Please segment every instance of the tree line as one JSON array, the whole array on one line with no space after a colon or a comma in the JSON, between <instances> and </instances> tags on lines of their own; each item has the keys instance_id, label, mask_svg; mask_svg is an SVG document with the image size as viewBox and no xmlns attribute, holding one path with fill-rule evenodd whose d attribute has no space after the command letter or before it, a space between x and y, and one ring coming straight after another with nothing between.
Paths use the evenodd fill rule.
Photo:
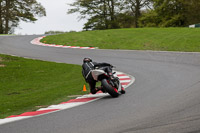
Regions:
<instances>
[{"instance_id":1,"label":"tree line","mask_svg":"<svg viewBox=\"0 0 200 133\"><path fill-rule=\"evenodd\" d=\"M83 25L85 30L97 30L108 29L140 27L183 27L192 24L200 23L200 0L74 0L76 1L69 5L73 8L68 10L68 14L77 13L77 11L80 15L79 19L87 18L87 22ZM38 17L46 16L45 8L39 3L35 0L0 0L0 34L4 34L13 33L15 27L18 27L20 21L31 22L35 22Z\"/></svg>"},{"instance_id":2,"label":"tree line","mask_svg":"<svg viewBox=\"0 0 200 133\"><path fill-rule=\"evenodd\" d=\"M79 19L87 18L87 22L83 25L85 30L99 30L106 29L125 28L136 27L134 28L143 27L183 27L187 26L191 24L200 23L200 0L77 0L69 6L73 7L67 11L70 14L79 12L80 16Z\"/></svg>"},{"instance_id":3,"label":"tree line","mask_svg":"<svg viewBox=\"0 0 200 133\"><path fill-rule=\"evenodd\" d=\"M39 3L35 0L0 0L0 34L5 34L12 33L14 32L14 28L18 26L20 21L31 22L35 22L37 19L37 17L41 17L46 15L45 8Z\"/></svg>"}]
</instances>

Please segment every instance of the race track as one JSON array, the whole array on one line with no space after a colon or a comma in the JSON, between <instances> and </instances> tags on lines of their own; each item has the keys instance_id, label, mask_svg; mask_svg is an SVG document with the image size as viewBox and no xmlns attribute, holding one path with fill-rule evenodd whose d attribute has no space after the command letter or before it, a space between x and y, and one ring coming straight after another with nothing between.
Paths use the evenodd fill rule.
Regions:
<instances>
[{"instance_id":1,"label":"race track","mask_svg":"<svg viewBox=\"0 0 200 133\"><path fill-rule=\"evenodd\" d=\"M28 119L0 125L0 133L170 133L200 133L200 53L163 52L141 51L119 50L92 50L70 49L47 47L39 46L30 44L30 41L39 36L12 36L8 37L4 36L0 36L0 53L5 54L50 61L77 64L81 64L84 57L91 57L94 61L101 62L108 62L116 66L118 70L134 76L136 78L136 82L127 89L127 93L117 98L106 97L102 99L90 103L66 110L61 111Z\"/></svg>"}]
</instances>

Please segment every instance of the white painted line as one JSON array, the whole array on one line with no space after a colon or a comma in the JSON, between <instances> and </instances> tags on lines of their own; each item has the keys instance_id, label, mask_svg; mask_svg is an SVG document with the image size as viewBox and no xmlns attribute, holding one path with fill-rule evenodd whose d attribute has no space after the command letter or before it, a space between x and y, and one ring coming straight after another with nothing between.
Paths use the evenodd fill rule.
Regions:
<instances>
[{"instance_id":1,"label":"white painted line","mask_svg":"<svg viewBox=\"0 0 200 133\"><path fill-rule=\"evenodd\" d=\"M107 93L98 93L94 95L92 94L84 95L81 97L77 97L80 98L87 98L98 97L99 98L104 97L110 95Z\"/></svg>"},{"instance_id":2,"label":"white painted line","mask_svg":"<svg viewBox=\"0 0 200 133\"><path fill-rule=\"evenodd\" d=\"M131 82L131 80L120 80L120 83L127 83Z\"/></svg>"},{"instance_id":3,"label":"white painted line","mask_svg":"<svg viewBox=\"0 0 200 133\"><path fill-rule=\"evenodd\" d=\"M83 104L83 102L77 102L73 103L62 104L56 105L52 105L46 108L42 108L37 111L52 109L59 109L60 110L72 108Z\"/></svg>"},{"instance_id":4,"label":"white painted line","mask_svg":"<svg viewBox=\"0 0 200 133\"><path fill-rule=\"evenodd\" d=\"M63 48L70 48L72 46L63 46Z\"/></svg>"},{"instance_id":5,"label":"white painted line","mask_svg":"<svg viewBox=\"0 0 200 133\"><path fill-rule=\"evenodd\" d=\"M31 116L22 116L20 117L14 117L10 118L0 119L0 125L8 123L15 121L16 121L28 118L33 117Z\"/></svg>"},{"instance_id":6,"label":"white painted line","mask_svg":"<svg viewBox=\"0 0 200 133\"><path fill-rule=\"evenodd\" d=\"M129 76L118 76L119 79L131 78Z\"/></svg>"}]
</instances>

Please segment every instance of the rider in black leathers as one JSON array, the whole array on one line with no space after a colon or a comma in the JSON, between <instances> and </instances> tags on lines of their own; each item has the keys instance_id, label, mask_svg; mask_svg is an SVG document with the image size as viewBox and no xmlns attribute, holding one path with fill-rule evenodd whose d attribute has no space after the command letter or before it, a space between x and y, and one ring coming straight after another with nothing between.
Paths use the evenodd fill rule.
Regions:
<instances>
[{"instance_id":1,"label":"rider in black leathers","mask_svg":"<svg viewBox=\"0 0 200 133\"><path fill-rule=\"evenodd\" d=\"M99 68L103 70L109 74L110 75L112 75L112 69L110 68L112 65L108 63L101 63L93 62L91 58L84 58L83 61L82 70L82 74L85 79L87 83L89 83L90 88L90 92L93 94L95 94L97 91L102 90L102 91L104 90L100 87L96 87L96 82L93 78L91 73L91 69L92 70L98 67Z\"/></svg>"}]
</instances>

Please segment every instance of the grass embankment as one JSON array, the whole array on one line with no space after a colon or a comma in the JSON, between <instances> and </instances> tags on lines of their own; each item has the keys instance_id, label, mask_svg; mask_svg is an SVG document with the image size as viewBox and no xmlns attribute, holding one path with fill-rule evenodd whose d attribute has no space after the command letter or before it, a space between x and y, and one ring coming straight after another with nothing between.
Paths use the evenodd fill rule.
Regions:
<instances>
[{"instance_id":1,"label":"grass embankment","mask_svg":"<svg viewBox=\"0 0 200 133\"><path fill-rule=\"evenodd\" d=\"M67 101L70 99L69 95L74 95L85 94L82 91L83 84L85 83L82 77L81 72L81 67L77 65L73 65L61 63L57 63L34 60L15 57L4 55L0 55L0 118L4 118L11 115L15 115L23 113L29 111L33 111L39 108L47 106L53 104L57 104L61 102Z\"/></svg>"},{"instance_id":2,"label":"grass embankment","mask_svg":"<svg viewBox=\"0 0 200 133\"><path fill-rule=\"evenodd\" d=\"M72 46L83 46L98 47L101 49L120 49L143 50L147 50L170 51L183 51L200 52L200 28L193 28L195 29L187 28L140 28L136 29L131 28L133 29L125 29L107 30L95 31L75 32L63 34L58 35L48 36L42 40L41 41L48 44L69 45Z\"/></svg>"}]
</instances>

